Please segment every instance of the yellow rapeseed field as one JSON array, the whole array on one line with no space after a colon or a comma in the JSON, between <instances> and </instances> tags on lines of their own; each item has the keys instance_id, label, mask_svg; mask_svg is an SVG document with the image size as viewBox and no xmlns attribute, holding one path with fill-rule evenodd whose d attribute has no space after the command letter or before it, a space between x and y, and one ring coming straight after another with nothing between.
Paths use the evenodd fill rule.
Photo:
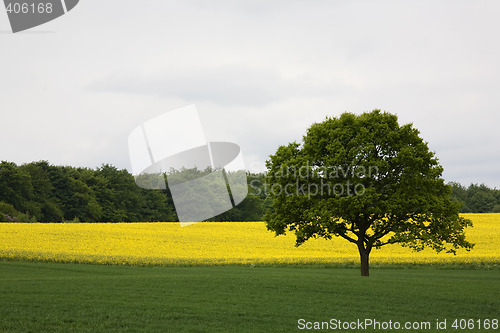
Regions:
<instances>
[{"instance_id":1,"label":"yellow rapeseed field","mask_svg":"<svg viewBox=\"0 0 500 333\"><path fill-rule=\"evenodd\" d=\"M177 223L0 223L0 259L21 259L47 261L139 265L171 265L254 264L299 263L350 263L359 261L356 246L337 237L332 240L313 239L298 248L294 246L295 236L291 233L285 236L275 237L273 233L266 230L264 222L220 222L212 223L204 222L182 227ZM467 230L468 240L477 244L471 252L460 250L456 256L444 253L438 254L430 250L415 252L396 244L372 250L371 263L500 263L500 214L464 214L463 216L472 220L475 226Z\"/></svg>"}]
</instances>

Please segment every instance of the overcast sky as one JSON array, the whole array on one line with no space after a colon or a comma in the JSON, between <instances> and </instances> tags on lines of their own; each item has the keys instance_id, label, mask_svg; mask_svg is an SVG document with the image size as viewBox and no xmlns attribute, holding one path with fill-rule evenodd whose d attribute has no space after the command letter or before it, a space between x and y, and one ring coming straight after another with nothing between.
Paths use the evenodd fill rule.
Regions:
<instances>
[{"instance_id":1,"label":"overcast sky","mask_svg":"<svg viewBox=\"0 0 500 333\"><path fill-rule=\"evenodd\" d=\"M413 123L445 169L444 179L464 184L481 183L500 188L500 42L500 1L248 1L82 0L73 10L56 20L24 32L12 34L6 12L0 8L0 159L21 163L42 160L58 165L97 167L104 163L131 170L127 142L129 133L145 120L177 108L196 103L209 140L230 141L241 145L247 168L253 171L264 171L264 162L280 145L299 140L311 124L348 111L357 114L379 108L398 115L401 123Z\"/></svg>"}]
</instances>

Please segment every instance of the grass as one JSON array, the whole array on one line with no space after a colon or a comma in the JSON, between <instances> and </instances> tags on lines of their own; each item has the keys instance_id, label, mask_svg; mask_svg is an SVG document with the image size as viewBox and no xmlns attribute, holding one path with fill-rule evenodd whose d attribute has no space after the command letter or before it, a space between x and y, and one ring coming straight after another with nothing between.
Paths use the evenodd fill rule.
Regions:
<instances>
[{"instance_id":1,"label":"grass","mask_svg":"<svg viewBox=\"0 0 500 333\"><path fill-rule=\"evenodd\" d=\"M370 278L359 277L359 269L345 268L326 268L318 266L280 267L262 266L137 267L0 261L0 332L263 332L298 332L298 319L302 318L308 321L328 321L333 318L345 321L369 318L381 321L430 321L434 332L436 320L447 320L448 329L438 332L457 332L450 327L454 319L500 319L500 270L447 270L422 267L414 269L372 268ZM384 332L380 329L368 331Z\"/></svg>"}]
</instances>

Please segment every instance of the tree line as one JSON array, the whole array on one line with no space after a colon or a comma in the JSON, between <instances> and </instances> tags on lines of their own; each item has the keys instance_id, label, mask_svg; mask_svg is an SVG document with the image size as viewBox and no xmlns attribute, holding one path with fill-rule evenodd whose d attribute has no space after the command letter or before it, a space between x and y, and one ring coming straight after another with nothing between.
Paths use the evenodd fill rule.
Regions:
<instances>
[{"instance_id":1,"label":"tree line","mask_svg":"<svg viewBox=\"0 0 500 333\"><path fill-rule=\"evenodd\" d=\"M483 184L480 185L476 184L471 184L468 188L456 182L452 182L449 184L452 188L452 197L453 199L462 203L461 212L464 213L500 213L500 189L492 189Z\"/></svg>"},{"instance_id":2,"label":"tree line","mask_svg":"<svg viewBox=\"0 0 500 333\"><path fill-rule=\"evenodd\" d=\"M41 161L18 165L12 162L1 161L0 166L0 222L133 222L178 221L172 198L168 188L155 190L145 189L136 185L134 176L124 169L120 170L107 163L96 169L67 166L55 166L46 161ZM265 212L272 208L271 198L267 192L264 173L248 173L249 194L243 202L224 213L209 220L214 221L261 221ZM500 190L489 188L485 185L470 184L469 188L454 182L450 184L452 188L452 198L462 203L461 212L483 213L490 212L500 212Z\"/></svg>"},{"instance_id":3,"label":"tree line","mask_svg":"<svg viewBox=\"0 0 500 333\"><path fill-rule=\"evenodd\" d=\"M161 190L144 189L136 185L134 176L124 169L120 170L110 164L105 164L95 169L67 166L54 166L45 161L41 161L18 165L12 162L1 161L0 166L0 222L131 222L178 221L173 201L168 188ZM210 220L216 221L260 221L266 209L266 196L260 195L250 195L236 207ZM255 184L263 184L259 179L263 176L249 174L247 179ZM255 185L248 188L251 194L259 193Z\"/></svg>"}]
</instances>

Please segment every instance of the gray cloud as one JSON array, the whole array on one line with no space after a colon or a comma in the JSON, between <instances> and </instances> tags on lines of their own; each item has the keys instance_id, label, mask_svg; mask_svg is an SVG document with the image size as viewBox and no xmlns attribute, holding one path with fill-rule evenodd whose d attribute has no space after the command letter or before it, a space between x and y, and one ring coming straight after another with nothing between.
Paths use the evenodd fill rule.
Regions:
<instances>
[{"instance_id":1,"label":"gray cloud","mask_svg":"<svg viewBox=\"0 0 500 333\"><path fill-rule=\"evenodd\" d=\"M138 73L113 73L104 78L95 81L89 84L87 88L92 91L103 92L117 92L127 94L141 94L157 96L167 98L178 98L189 103L208 102L224 106L241 106L260 107L295 97L312 96L326 96L340 90L340 85L327 84L308 81L308 78L285 78L275 70L269 69L256 69L239 65L229 65L217 67L198 67L181 70L177 69L149 75Z\"/></svg>"}]
</instances>

